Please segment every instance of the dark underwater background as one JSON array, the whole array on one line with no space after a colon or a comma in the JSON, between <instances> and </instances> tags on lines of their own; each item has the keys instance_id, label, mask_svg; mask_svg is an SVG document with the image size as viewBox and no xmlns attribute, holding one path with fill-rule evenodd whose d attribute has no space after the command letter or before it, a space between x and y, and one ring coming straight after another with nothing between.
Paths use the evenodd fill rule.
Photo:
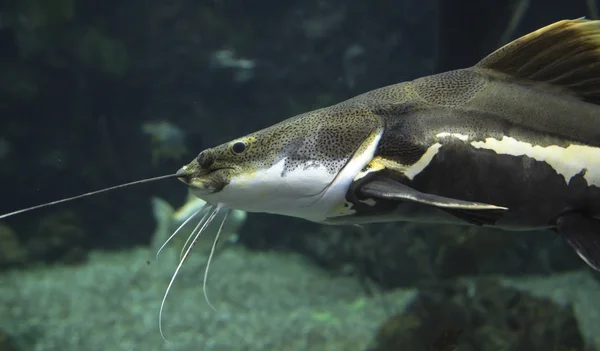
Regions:
<instances>
[{"instance_id":1,"label":"dark underwater background","mask_svg":"<svg viewBox=\"0 0 600 351\"><path fill-rule=\"evenodd\" d=\"M201 289L207 251L194 251L175 282L165 306L162 326L170 344L160 339L157 309L177 263L182 241L175 243L156 261L158 216L152 198L160 198L177 208L186 203L187 189L177 181L166 179L0 220L0 351L43 350L202 350L469 351L600 350L600 286L597 273L592 272L559 236L548 232L506 232L479 228L399 223L368 225L363 231L347 227L325 227L297 219L249 213L233 239L222 245L211 266L206 290L216 311L206 303ZM368 90L438 72L470 66L505 42L560 19L599 16L595 0L348 0L260 1L224 0L119 1L107 0L4 0L0 5L0 213L142 178L172 173L204 149L262 128L299 113L333 104Z\"/></svg>"}]
</instances>

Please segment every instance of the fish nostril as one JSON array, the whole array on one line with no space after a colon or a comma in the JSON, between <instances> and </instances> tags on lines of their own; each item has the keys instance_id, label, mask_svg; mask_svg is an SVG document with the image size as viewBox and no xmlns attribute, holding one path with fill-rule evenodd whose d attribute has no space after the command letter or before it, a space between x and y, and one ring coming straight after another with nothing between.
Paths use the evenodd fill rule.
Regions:
<instances>
[{"instance_id":1,"label":"fish nostril","mask_svg":"<svg viewBox=\"0 0 600 351\"><path fill-rule=\"evenodd\" d=\"M209 161L207 155L206 157L206 152L202 151L203 152L199 153L197 159L196 157L196 161L198 161L198 165L203 168L210 166L208 165Z\"/></svg>"},{"instance_id":2,"label":"fish nostril","mask_svg":"<svg viewBox=\"0 0 600 351\"><path fill-rule=\"evenodd\" d=\"M203 151L198 155L196 160L200 168L204 169L208 169L212 164L213 162L213 158L205 151Z\"/></svg>"}]
</instances>

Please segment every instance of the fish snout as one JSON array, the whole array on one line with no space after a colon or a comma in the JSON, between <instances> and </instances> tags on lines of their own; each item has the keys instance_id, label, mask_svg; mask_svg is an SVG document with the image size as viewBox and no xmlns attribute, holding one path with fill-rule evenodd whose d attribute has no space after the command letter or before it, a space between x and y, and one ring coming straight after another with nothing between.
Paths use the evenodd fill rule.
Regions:
<instances>
[{"instance_id":1,"label":"fish snout","mask_svg":"<svg viewBox=\"0 0 600 351\"><path fill-rule=\"evenodd\" d=\"M182 166L175 174L176 178L184 183L188 184L190 179L190 172L187 172L188 168L188 166Z\"/></svg>"}]
</instances>

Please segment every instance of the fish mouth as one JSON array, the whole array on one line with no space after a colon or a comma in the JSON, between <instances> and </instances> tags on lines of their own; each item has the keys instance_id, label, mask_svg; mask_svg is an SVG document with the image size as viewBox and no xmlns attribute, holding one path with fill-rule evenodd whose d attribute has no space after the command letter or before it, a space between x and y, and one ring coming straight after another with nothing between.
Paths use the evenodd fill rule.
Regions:
<instances>
[{"instance_id":1,"label":"fish mouth","mask_svg":"<svg viewBox=\"0 0 600 351\"><path fill-rule=\"evenodd\" d=\"M234 168L230 167L223 167L211 169L204 169L196 167L190 167L187 165L180 168L175 175L177 179L185 184L192 189L195 193L202 194L209 194L217 192L223 189L228 183L229 177Z\"/></svg>"},{"instance_id":2,"label":"fish mouth","mask_svg":"<svg viewBox=\"0 0 600 351\"><path fill-rule=\"evenodd\" d=\"M189 165L185 165L178 170L175 175L179 180L187 184L191 182L195 178L205 177L206 176L221 170L228 169L232 169L232 167L225 167L210 169L205 169L197 167L190 167Z\"/></svg>"}]
</instances>

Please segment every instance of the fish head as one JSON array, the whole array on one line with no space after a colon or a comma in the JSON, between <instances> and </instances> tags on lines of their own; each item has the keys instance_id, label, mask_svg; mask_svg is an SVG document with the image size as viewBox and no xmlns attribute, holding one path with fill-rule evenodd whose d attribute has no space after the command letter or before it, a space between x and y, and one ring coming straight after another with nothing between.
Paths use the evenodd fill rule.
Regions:
<instances>
[{"instance_id":1,"label":"fish head","mask_svg":"<svg viewBox=\"0 0 600 351\"><path fill-rule=\"evenodd\" d=\"M343 103L293 117L270 127L203 151L188 164L178 171L178 178L189 186L193 194L212 204L217 204L250 212L261 212L288 215L321 222L343 199L352 179L371 159L381 133L380 120L367 109L355 106L348 106Z\"/></svg>"}]
</instances>

